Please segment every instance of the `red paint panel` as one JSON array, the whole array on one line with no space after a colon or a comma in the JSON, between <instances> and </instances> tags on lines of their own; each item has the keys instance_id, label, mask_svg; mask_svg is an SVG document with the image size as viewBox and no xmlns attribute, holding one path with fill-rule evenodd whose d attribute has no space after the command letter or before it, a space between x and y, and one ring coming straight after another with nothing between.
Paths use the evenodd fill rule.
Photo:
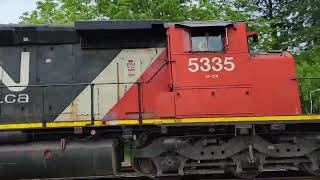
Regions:
<instances>
[{"instance_id":1,"label":"red paint panel","mask_svg":"<svg viewBox=\"0 0 320 180\"><path fill-rule=\"evenodd\" d=\"M176 98L176 114L186 116L201 116L201 114L210 114L210 116L218 116L219 113L235 116L240 116L249 111L251 116L280 115L294 115L301 114L301 109L297 82L292 80L296 75L293 57L289 53L265 54L249 54L248 49L246 27L244 23L238 23L232 27L228 27L225 36L224 52L186 52L183 46L185 39L182 35L185 33L183 29L172 27L169 30L170 39L172 64L172 70L173 86L175 90L183 88L194 89L194 91L188 91L188 97ZM221 87L226 90L230 87L234 86L251 87L252 94L251 100L252 108L248 111L238 109L232 105L232 109L228 109L230 103L227 97L222 98L217 101L213 102L201 93L199 89ZM218 70L214 70L213 67L217 67L217 63L214 62L214 58L219 58L222 65L226 65L226 58L231 58L235 68L231 71L223 69ZM242 99L236 96L232 103L237 105L242 104ZM218 110L207 108L210 103L220 105ZM207 70L207 66L213 69Z\"/></svg>"},{"instance_id":2,"label":"red paint panel","mask_svg":"<svg viewBox=\"0 0 320 180\"><path fill-rule=\"evenodd\" d=\"M138 107L138 97L137 99L138 94L138 90L137 85L133 85L124 95L103 119L107 119L109 120L111 116L112 118L110 119L137 119Z\"/></svg>"},{"instance_id":3,"label":"red paint panel","mask_svg":"<svg viewBox=\"0 0 320 180\"><path fill-rule=\"evenodd\" d=\"M222 88L202 89L193 89L175 90L176 112L177 116L197 116L228 115L234 115L249 114L253 113L252 104L252 99L251 90L249 87L245 88L235 87L220 87Z\"/></svg>"},{"instance_id":4,"label":"red paint panel","mask_svg":"<svg viewBox=\"0 0 320 180\"><path fill-rule=\"evenodd\" d=\"M252 78L254 83L254 90L255 94L254 98L255 108L255 113L260 116L269 115L297 115L302 113L301 110L299 94L297 81L292 79L296 76L295 65L294 61L292 57L289 53L283 53L281 56L280 54L258 55L254 56L250 65L252 71L254 75Z\"/></svg>"}]
</instances>

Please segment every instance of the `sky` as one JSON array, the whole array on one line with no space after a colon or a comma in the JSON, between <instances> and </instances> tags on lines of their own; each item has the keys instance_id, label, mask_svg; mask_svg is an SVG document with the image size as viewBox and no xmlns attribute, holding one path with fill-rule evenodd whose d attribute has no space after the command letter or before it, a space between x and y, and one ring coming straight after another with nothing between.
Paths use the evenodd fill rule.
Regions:
<instances>
[{"instance_id":1,"label":"sky","mask_svg":"<svg viewBox=\"0 0 320 180\"><path fill-rule=\"evenodd\" d=\"M19 18L24 12L34 10L36 7L36 1L39 1L37 0L0 0L0 24L17 23L19 22Z\"/></svg>"}]
</instances>

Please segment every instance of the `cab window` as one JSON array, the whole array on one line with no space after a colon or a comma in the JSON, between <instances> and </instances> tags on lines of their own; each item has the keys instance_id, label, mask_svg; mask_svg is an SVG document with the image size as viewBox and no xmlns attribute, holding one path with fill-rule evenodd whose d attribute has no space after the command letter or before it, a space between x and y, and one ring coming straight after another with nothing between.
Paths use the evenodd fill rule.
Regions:
<instances>
[{"instance_id":1,"label":"cab window","mask_svg":"<svg viewBox=\"0 0 320 180\"><path fill-rule=\"evenodd\" d=\"M224 50L223 43L223 38L222 33L219 32L215 33L203 31L192 31L191 34L192 52L220 52Z\"/></svg>"}]
</instances>

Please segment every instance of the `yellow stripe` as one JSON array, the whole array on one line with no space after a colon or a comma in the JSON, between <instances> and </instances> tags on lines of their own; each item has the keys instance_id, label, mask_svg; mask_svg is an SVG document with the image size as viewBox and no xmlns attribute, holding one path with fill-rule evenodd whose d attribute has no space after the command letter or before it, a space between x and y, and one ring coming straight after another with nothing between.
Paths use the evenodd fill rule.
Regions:
<instances>
[{"instance_id":1,"label":"yellow stripe","mask_svg":"<svg viewBox=\"0 0 320 180\"><path fill-rule=\"evenodd\" d=\"M79 121L63 122L51 122L46 124L46 127L50 128L63 127L79 127L91 125L91 121L85 120L87 121Z\"/></svg>"},{"instance_id":2,"label":"yellow stripe","mask_svg":"<svg viewBox=\"0 0 320 180\"><path fill-rule=\"evenodd\" d=\"M162 124L183 123L212 123L233 122L242 122L263 121L295 121L320 120L320 115L304 115L302 116L273 116L253 117L228 117L208 118L192 118L172 119L148 119L143 121L143 124Z\"/></svg>"},{"instance_id":3,"label":"yellow stripe","mask_svg":"<svg viewBox=\"0 0 320 180\"><path fill-rule=\"evenodd\" d=\"M168 124L191 123L214 123L237 122L254 122L259 121L257 122L266 121L303 121L320 120L320 115L304 115L302 116L273 116L251 117L229 117L207 118L197 118L167 119L147 119L143 120L143 124L147 125L154 124ZM82 121L58 122L50 122L46 124L46 128L51 128L74 127L80 127L91 126L91 120L86 120ZM121 120L103 121L95 120L93 126L96 127L108 126L125 125L138 125L140 121L136 120ZM0 124L0 130L22 129L26 129L43 128L42 123L25 123L23 124Z\"/></svg>"},{"instance_id":4,"label":"yellow stripe","mask_svg":"<svg viewBox=\"0 0 320 180\"><path fill-rule=\"evenodd\" d=\"M29 123L27 124L1 124L0 127L1 130L18 129L23 129L36 128L40 128L42 127L42 123Z\"/></svg>"}]
</instances>

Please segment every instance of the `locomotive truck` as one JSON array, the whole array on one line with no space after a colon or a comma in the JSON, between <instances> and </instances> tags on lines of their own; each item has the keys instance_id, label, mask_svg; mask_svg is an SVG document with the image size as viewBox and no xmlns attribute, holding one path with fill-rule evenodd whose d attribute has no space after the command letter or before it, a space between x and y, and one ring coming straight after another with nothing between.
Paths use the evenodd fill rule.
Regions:
<instances>
[{"instance_id":1,"label":"locomotive truck","mask_svg":"<svg viewBox=\"0 0 320 180\"><path fill-rule=\"evenodd\" d=\"M307 174L319 175L320 139L320 115L307 115L302 113L294 60L288 51L271 51L266 53L250 52L248 43L250 38L256 39L256 33L249 31L245 22L237 21L216 21L167 23L158 20L122 21L78 21L73 25L0 25L0 69L1 73L0 102L0 178L6 179L88 177L108 176L115 177L130 173L134 176L160 177L171 176L231 174L238 178L251 179L267 172L302 171Z\"/></svg>"}]
</instances>

